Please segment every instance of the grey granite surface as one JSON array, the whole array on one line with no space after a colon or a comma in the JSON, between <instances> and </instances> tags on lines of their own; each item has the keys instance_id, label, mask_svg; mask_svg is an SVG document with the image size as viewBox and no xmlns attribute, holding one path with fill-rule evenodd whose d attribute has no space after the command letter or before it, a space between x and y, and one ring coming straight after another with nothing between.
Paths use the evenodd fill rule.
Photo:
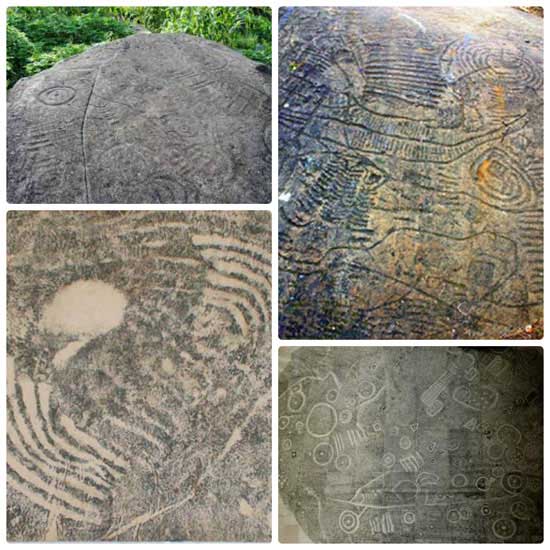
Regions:
<instances>
[{"instance_id":1,"label":"grey granite surface","mask_svg":"<svg viewBox=\"0 0 550 550\"><path fill-rule=\"evenodd\" d=\"M279 489L284 505L281 509L279 531L283 542L364 543L384 542L405 543L497 543L542 542L543 532L543 363L542 348L343 347L280 348L279 423Z\"/></svg>"},{"instance_id":2,"label":"grey granite surface","mask_svg":"<svg viewBox=\"0 0 550 550\"><path fill-rule=\"evenodd\" d=\"M94 47L30 78L20 80L9 93L7 117L8 134L8 201L15 203L268 203L271 199L271 73L267 68L224 46L185 34L139 34L125 39Z\"/></svg>"}]
</instances>

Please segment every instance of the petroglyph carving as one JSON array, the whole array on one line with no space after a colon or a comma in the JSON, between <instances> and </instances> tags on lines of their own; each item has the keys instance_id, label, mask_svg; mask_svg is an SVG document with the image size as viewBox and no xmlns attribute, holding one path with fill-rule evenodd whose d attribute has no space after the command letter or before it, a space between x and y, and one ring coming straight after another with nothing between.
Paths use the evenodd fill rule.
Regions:
<instances>
[{"instance_id":1,"label":"petroglyph carving","mask_svg":"<svg viewBox=\"0 0 550 550\"><path fill-rule=\"evenodd\" d=\"M279 241L280 335L284 338L499 338L542 318L543 75L542 64L542 19L512 9L288 8L280 22L280 237Z\"/></svg>"},{"instance_id":2,"label":"petroglyph carving","mask_svg":"<svg viewBox=\"0 0 550 550\"><path fill-rule=\"evenodd\" d=\"M148 541L173 540L270 541L271 471L270 269L271 227L269 214L257 212L35 212L10 212L8 222L8 297L7 512L8 539L15 541Z\"/></svg>"},{"instance_id":3,"label":"petroglyph carving","mask_svg":"<svg viewBox=\"0 0 550 550\"><path fill-rule=\"evenodd\" d=\"M307 348L281 348L279 407L279 439L289 443L279 447L279 490L288 514L283 518L290 533L289 511L294 513L294 522L314 542L332 543L415 542L533 542L542 540L542 364L542 351L538 348L503 348L503 354L486 347L466 350L459 348ZM288 396L298 384L303 390L306 405L296 413L288 408ZM494 377L493 366L496 355L512 367L513 380ZM385 388L374 401L363 402L362 392L370 384ZM324 398L336 389L335 397L329 407ZM455 399L467 387L470 399ZM316 429L298 430L304 420ZM479 374L474 378L468 375L472 368ZM349 406L352 396L356 399L354 407Z\"/></svg>"},{"instance_id":4,"label":"petroglyph carving","mask_svg":"<svg viewBox=\"0 0 550 550\"><path fill-rule=\"evenodd\" d=\"M8 95L8 200L17 203L265 203L271 198L271 152L270 135L271 113L271 78L268 72L258 70L258 64L223 46L185 34L140 34L93 48L28 79L20 80Z\"/></svg>"}]
</instances>

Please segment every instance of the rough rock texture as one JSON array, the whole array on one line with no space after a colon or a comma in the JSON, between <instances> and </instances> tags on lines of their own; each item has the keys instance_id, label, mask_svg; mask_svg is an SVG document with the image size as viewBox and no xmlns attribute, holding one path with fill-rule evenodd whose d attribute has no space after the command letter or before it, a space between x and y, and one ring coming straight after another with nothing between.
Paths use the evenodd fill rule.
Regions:
<instances>
[{"instance_id":1,"label":"rough rock texture","mask_svg":"<svg viewBox=\"0 0 550 550\"><path fill-rule=\"evenodd\" d=\"M184 541L270 541L271 532L271 456L270 215L264 212L185 213L137 212L11 212L8 222L8 253L7 532L9 541L73 540Z\"/></svg>"},{"instance_id":2,"label":"rough rock texture","mask_svg":"<svg viewBox=\"0 0 550 550\"><path fill-rule=\"evenodd\" d=\"M10 91L8 99L8 201L18 203L264 203L271 201L271 76L266 68L221 45L183 34L140 34L91 49L31 78L23 79Z\"/></svg>"},{"instance_id":3,"label":"rough rock texture","mask_svg":"<svg viewBox=\"0 0 550 550\"><path fill-rule=\"evenodd\" d=\"M279 403L279 453L280 493L288 509L294 514L294 525L286 514L280 519L286 542L306 542L308 537L315 542L446 542L480 543L485 542L542 542L543 530L543 363L542 348L341 348L309 348L281 348Z\"/></svg>"},{"instance_id":4,"label":"rough rock texture","mask_svg":"<svg viewBox=\"0 0 550 550\"><path fill-rule=\"evenodd\" d=\"M298 8L283 11L280 20L280 336L288 338L493 338L512 333L542 318L543 72L543 19L511 8L494 9Z\"/></svg>"}]
</instances>

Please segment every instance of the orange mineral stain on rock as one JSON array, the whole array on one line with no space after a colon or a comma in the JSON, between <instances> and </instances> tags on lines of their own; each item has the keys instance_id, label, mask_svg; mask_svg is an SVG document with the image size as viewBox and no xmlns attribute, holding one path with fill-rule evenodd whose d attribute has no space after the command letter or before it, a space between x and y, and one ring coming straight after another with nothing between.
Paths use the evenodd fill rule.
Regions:
<instances>
[{"instance_id":1,"label":"orange mineral stain on rock","mask_svg":"<svg viewBox=\"0 0 550 550\"><path fill-rule=\"evenodd\" d=\"M505 91L503 86L498 85L493 87L493 89L496 96L498 107L501 111L506 111L506 102Z\"/></svg>"},{"instance_id":2,"label":"orange mineral stain on rock","mask_svg":"<svg viewBox=\"0 0 550 550\"><path fill-rule=\"evenodd\" d=\"M489 159L485 159L479 166L476 174L478 183L481 183L486 182L490 175L490 167L492 163L493 162Z\"/></svg>"}]
</instances>

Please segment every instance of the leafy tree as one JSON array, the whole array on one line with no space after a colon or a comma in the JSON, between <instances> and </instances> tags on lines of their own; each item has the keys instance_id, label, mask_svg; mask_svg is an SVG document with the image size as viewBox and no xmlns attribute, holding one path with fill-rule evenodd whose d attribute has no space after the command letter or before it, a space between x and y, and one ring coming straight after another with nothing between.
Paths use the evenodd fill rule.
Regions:
<instances>
[{"instance_id":1,"label":"leafy tree","mask_svg":"<svg viewBox=\"0 0 550 550\"><path fill-rule=\"evenodd\" d=\"M85 44L69 44L64 46L57 46L46 52L40 52L33 54L25 69L27 75L32 75L44 70L65 59L83 52L89 47Z\"/></svg>"},{"instance_id":2,"label":"leafy tree","mask_svg":"<svg viewBox=\"0 0 550 550\"><path fill-rule=\"evenodd\" d=\"M7 80L9 88L20 78L34 74L50 67L59 61L84 51L93 44L111 41L132 34L135 24L141 25L151 32L183 32L224 44L259 62L271 65L271 12L270 8L220 7L25 7L8 8L7 47Z\"/></svg>"},{"instance_id":3,"label":"leafy tree","mask_svg":"<svg viewBox=\"0 0 550 550\"><path fill-rule=\"evenodd\" d=\"M12 26L8 24L6 41L7 49L7 81L8 87L11 87L15 82L26 74L25 67L29 60L33 52L33 45L24 33Z\"/></svg>"}]
</instances>

